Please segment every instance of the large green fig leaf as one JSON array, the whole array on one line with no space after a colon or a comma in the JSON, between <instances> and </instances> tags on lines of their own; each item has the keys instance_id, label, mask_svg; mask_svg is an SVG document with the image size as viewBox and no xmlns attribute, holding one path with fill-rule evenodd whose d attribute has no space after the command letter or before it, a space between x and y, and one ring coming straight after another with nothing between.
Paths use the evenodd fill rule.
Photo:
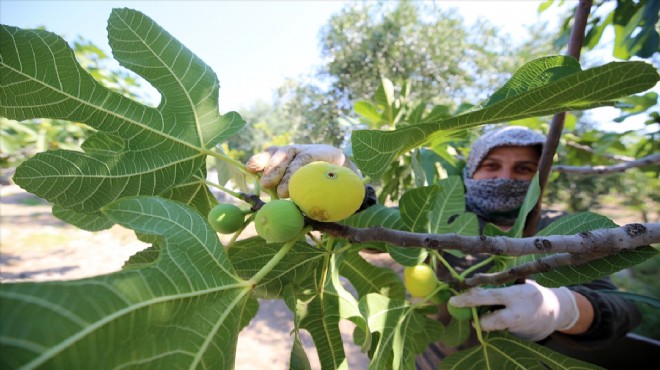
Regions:
<instances>
[{"instance_id":1,"label":"large green fig leaf","mask_svg":"<svg viewBox=\"0 0 660 370\"><path fill-rule=\"evenodd\" d=\"M642 92L655 86L659 79L657 70L650 64L643 62L615 62L582 71L574 58L563 56L550 56L534 60L521 67L508 82L483 104L464 113L447 119L405 126L392 131L366 130L357 130L352 132L352 148L355 162L365 175L375 179L381 177L393 159L410 150L431 141L438 135L448 135L455 131L489 123L505 122L530 117L543 116L565 111L589 109L613 104L615 99Z\"/></svg>"},{"instance_id":2,"label":"large green fig leaf","mask_svg":"<svg viewBox=\"0 0 660 370\"><path fill-rule=\"evenodd\" d=\"M457 320L452 317L449 323L445 327L443 334L439 340L439 341L449 347L457 347L462 344L463 344L468 340L473 329L472 326L472 320ZM442 353L442 350L439 351ZM433 346L434 344L430 345Z\"/></svg>"},{"instance_id":3,"label":"large green fig leaf","mask_svg":"<svg viewBox=\"0 0 660 370\"><path fill-rule=\"evenodd\" d=\"M360 301L360 308L364 317L368 318L368 326L372 333L378 333L378 339L369 366L369 370L413 369L415 355L422 352L428 344L438 340L442 336L443 328L439 322L428 317L414 308L410 303L404 300L391 299L376 293L365 295Z\"/></svg>"},{"instance_id":4,"label":"large green fig leaf","mask_svg":"<svg viewBox=\"0 0 660 370\"><path fill-rule=\"evenodd\" d=\"M316 347L322 369L348 369L348 364L344 350L339 324L341 317L340 309L344 299L337 289L332 277L335 267L333 262L326 260L315 273L313 283L315 291L311 297L304 300L298 300L296 317L299 322L297 329L306 329L312 337Z\"/></svg>"},{"instance_id":5,"label":"large green fig leaf","mask_svg":"<svg viewBox=\"0 0 660 370\"><path fill-rule=\"evenodd\" d=\"M455 231L450 231L452 227L449 221L451 217L463 214L465 211L465 205L464 186L461 176L454 175L439 181L438 184L441 189L437 196L433 209L429 216L430 222L430 232L435 233L446 233Z\"/></svg>"},{"instance_id":6,"label":"large green fig leaf","mask_svg":"<svg viewBox=\"0 0 660 370\"><path fill-rule=\"evenodd\" d=\"M360 297L370 293L379 293L385 296L395 299L405 299L405 290L400 276L392 268L376 266L368 262L356 252L344 253L342 262L339 266L339 271L341 275L348 279Z\"/></svg>"},{"instance_id":7,"label":"large green fig leaf","mask_svg":"<svg viewBox=\"0 0 660 370\"><path fill-rule=\"evenodd\" d=\"M244 121L234 111L221 116L218 110L218 95L219 85L216 74L202 61L176 39L148 17L132 9L114 9L108 21L109 42L115 57L121 65L141 75L161 93L161 102L156 108L144 105L106 88L85 71L76 61L74 54L65 41L50 32L39 30L25 30L9 26L0 25L0 72L3 82L0 86L0 115L13 119L53 118L81 122L99 131L82 146L83 151L56 150L38 154L18 167L13 181L28 191L74 212L93 213L118 198L136 195L159 195L183 183L205 166L205 158L214 145L232 135L244 125ZM170 195L176 199L183 194L174 190Z\"/></svg>"},{"instance_id":8,"label":"large green fig leaf","mask_svg":"<svg viewBox=\"0 0 660 370\"><path fill-rule=\"evenodd\" d=\"M360 296L360 289L355 286L365 284L364 275L353 281L349 280L344 284L345 281L342 267L347 264L347 260L352 256L354 260L358 259L364 261L366 266L375 267L360 258L356 250L347 253L335 254L330 258L329 270L332 289L336 292L339 299L339 314L342 319L349 320L357 325L355 330L363 334L369 333L367 319L363 317L359 309L359 303L355 296L346 288L352 283L351 290L356 289L358 297ZM372 339L371 335L366 335L360 340L354 342L362 346L362 351L365 352L370 348ZM387 287L382 290L387 291L392 281L387 279L393 275L381 275L376 274L375 280L381 277L385 277L383 284ZM366 270L366 274L373 273L373 271ZM394 275L396 275L392 270L386 269L382 270L388 270ZM357 339L354 334L354 340ZM398 279L397 275L394 278Z\"/></svg>"},{"instance_id":9,"label":"large green fig leaf","mask_svg":"<svg viewBox=\"0 0 660 370\"><path fill-rule=\"evenodd\" d=\"M296 289L290 284L283 289L283 298L288 307L293 314L294 329L292 331L293 339L293 343L291 351L289 366L289 370L311 370L311 365L308 356L304 349L300 335L300 319L306 315L306 311L305 294L299 290Z\"/></svg>"},{"instance_id":10,"label":"large green fig leaf","mask_svg":"<svg viewBox=\"0 0 660 370\"><path fill-rule=\"evenodd\" d=\"M420 187L409 190L404 193L399 201L399 206L402 219L406 224L410 231L423 233L429 231L429 214L435 202L437 195L440 190L440 186L435 185L424 187Z\"/></svg>"},{"instance_id":11,"label":"large green fig leaf","mask_svg":"<svg viewBox=\"0 0 660 370\"><path fill-rule=\"evenodd\" d=\"M92 213L85 213L73 211L73 210L64 208L58 205L54 205L52 208L52 214L59 219L86 231L99 231L108 229L115 224L99 211Z\"/></svg>"},{"instance_id":12,"label":"large green fig leaf","mask_svg":"<svg viewBox=\"0 0 660 370\"><path fill-rule=\"evenodd\" d=\"M297 242L287 254L286 258L281 261L260 281L255 290L259 297L271 299L281 298L285 287L290 284L299 285L312 274L312 272L323 259L325 252L305 242ZM239 276L248 279L252 276L274 256L282 247L282 243L265 243L261 237L254 237L235 242L229 250L228 254Z\"/></svg>"},{"instance_id":13,"label":"large green fig leaf","mask_svg":"<svg viewBox=\"0 0 660 370\"><path fill-rule=\"evenodd\" d=\"M237 276L216 234L200 214L186 205L157 197L135 197L120 200L105 207L102 211L115 222L145 234L160 235L160 255L153 262L108 275L74 281L35 283L1 284L0 289L1 304L0 309L0 368L89 369L145 368L164 369L180 368L193 369L202 368L233 369L238 334L257 312L257 301L251 297L252 285Z\"/></svg>"},{"instance_id":14,"label":"large green fig leaf","mask_svg":"<svg viewBox=\"0 0 660 370\"><path fill-rule=\"evenodd\" d=\"M503 331L484 333L484 344L451 355L444 359L440 365L440 370L461 369L521 370L545 370L549 369L566 370L603 369L597 366L565 356L533 342L521 340Z\"/></svg>"}]
</instances>

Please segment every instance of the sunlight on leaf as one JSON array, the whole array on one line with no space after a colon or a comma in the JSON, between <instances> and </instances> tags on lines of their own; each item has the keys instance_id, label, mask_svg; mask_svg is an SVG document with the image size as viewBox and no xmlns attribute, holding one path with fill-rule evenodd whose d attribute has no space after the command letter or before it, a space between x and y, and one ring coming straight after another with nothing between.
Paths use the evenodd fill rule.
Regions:
<instances>
[{"instance_id":1,"label":"sunlight on leaf","mask_svg":"<svg viewBox=\"0 0 660 370\"><path fill-rule=\"evenodd\" d=\"M111 369L127 367L173 368L194 368L203 363L207 366L220 369L233 367L238 334L257 312L257 303L250 295L251 288L236 275L215 233L198 213L185 205L160 198L138 197L120 200L104 208L104 213L115 222L145 234L162 236L162 250L156 261L112 274L74 281L35 283L2 284L0 289L1 305L0 349L3 368L96 369Z\"/></svg>"},{"instance_id":2,"label":"sunlight on leaf","mask_svg":"<svg viewBox=\"0 0 660 370\"><path fill-rule=\"evenodd\" d=\"M206 152L216 144L232 135L245 124L240 116L233 112L222 115L218 112L218 81L214 72L175 38L142 13L129 9L114 9L108 21L108 35L113 54L120 64L145 78L162 94L161 104L155 108L141 104L105 87L88 74L77 62L73 52L64 40L52 33L41 30L24 30L9 26L0 26L0 70L4 79L0 89L0 115L13 119L52 118L81 122L100 131L81 146L85 152L58 150L40 153L19 166L14 177L15 182L25 189L63 207L78 212L90 213L119 198L136 195L158 195L183 182L205 165Z\"/></svg>"}]
</instances>

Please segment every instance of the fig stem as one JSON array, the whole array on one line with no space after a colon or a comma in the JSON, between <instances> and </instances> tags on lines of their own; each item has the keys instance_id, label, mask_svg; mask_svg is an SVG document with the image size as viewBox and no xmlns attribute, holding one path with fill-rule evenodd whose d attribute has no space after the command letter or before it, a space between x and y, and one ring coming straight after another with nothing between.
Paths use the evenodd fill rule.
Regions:
<instances>
[{"instance_id":1,"label":"fig stem","mask_svg":"<svg viewBox=\"0 0 660 370\"><path fill-rule=\"evenodd\" d=\"M441 255L438 251L434 250L433 251L433 252L436 257L448 270L452 276L456 279L460 281L463 281L463 279L455 270Z\"/></svg>"},{"instance_id":2,"label":"fig stem","mask_svg":"<svg viewBox=\"0 0 660 370\"><path fill-rule=\"evenodd\" d=\"M244 174L248 176L254 177L258 176L256 174L249 172L246 168L244 164L230 157L223 153L213 150L200 150L200 154L208 155L215 158L234 166L240 170Z\"/></svg>"},{"instance_id":3,"label":"fig stem","mask_svg":"<svg viewBox=\"0 0 660 370\"><path fill-rule=\"evenodd\" d=\"M327 238L326 244L325 247L328 252L332 251L334 243L335 237L330 235Z\"/></svg>"},{"instance_id":4,"label":"fig stem","mask_svg":"<svg viewBox=\"0 0 660 370\"><path fill-rule=\"evenodd\" d=\"M297 240L304 236L308 232L312 229L307 226L294 238L284 243L282 247L258 272L249 279L248 283L251 285L255 285L259 283L267 274L273 270L278 263L282 260L295 244Z\"/></svg>"},{"instance_id":5,"label":"fig stem","mask_svg":"<svg viewBox=\"0 0 660 370\"><path fill-rule=\"evenodd\" d=\"M480 324L479 318L478 316L476 307L471 307L474 328L477 335L478 340L480 344L485 346L486 344L483 337L482 330Z\"/></svg>"},{"instance_id":6,"label":"fig stem","mask_svg":"<svg viewBox=\"0 0 660 370\"><path fill-rule=\"evenodd\" d=\"M236 240L245 229L253 220L256 217L256 213L252 213L247 219L244 223L242 227L233 234L230 240L227 244L224 250L228 250L234 244Z\"/></svg>"},{"instance_id":7,"label":"fig stem","mask_svg":"<svg viewBox=\"0 0 660 370\"><path fill-rule=\"evenodd\" d=\"M338 254L343 252L353 247L353 244L349 243L346 243L348 244L338 249L333 251L332 253L334 254Z\"/></svg>"},{"instance_id":8,"label":"fig stem","mask_svg":"<svg viewBox=\"0 0 660 370\"><path fill-rule=\"evenodd\" d=\"M416 307L421 306L426 304L430 301L432 297L442 290L447 289L448 285L449 284L443 283L445 282L438 281L433 291L429 294L413 304Z\"/></svg>"},{"instance_id":9,"label":"fig stem","mask_svg":"<svg viewBox=\"0 0 660 370\"><path fill-rule=\"evenodd\" d=\"M496 256L492 255L491 256L474 265L469 267L465 271L460 274L460 279L462 282L465 278L467 276L473 271L474 271L485 265L486 265L492 261L495 257Z\"/></svg>"},{"instance_id":10,"label":"fig stem","mask_svg":"<svg viewBox=\"0 0 660 370\"><path fill-rule=\"evenodd\" d=\"M198 179L204 182L206 185L211 186L217 188L230 195L238 199L242 199L240 193L235 192L223 186L199 177L195 177Z\"/></svg>"}]
</instances>

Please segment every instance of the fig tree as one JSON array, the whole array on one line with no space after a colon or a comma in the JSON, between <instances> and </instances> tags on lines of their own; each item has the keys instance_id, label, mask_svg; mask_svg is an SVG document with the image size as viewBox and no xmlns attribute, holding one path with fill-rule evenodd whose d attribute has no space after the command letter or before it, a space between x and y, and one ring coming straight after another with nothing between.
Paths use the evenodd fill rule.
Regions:
<instances>
[{"instance_id":1,"label":"fig tree","mask_svg":"<svg viewBox=\"0 0 660 370\"><path fill-rule=\"evenodd\" d=\"M303 166L292 175L289 184L289 191L291 199L295 202L305 215L312 219L323 222L333 222L342 220L349 217L357 211L361 205L365 196L365 187L360 176L348 168L321 161L316 161Z\"/></svg>"},{"instance_id":2,"label":"fig tree","mask_svg":"<svg viewBox=\"0 0 660 370\"><path fill-rule=\"evenodd\" d=\"M412 297L422 298L427 296L435 290L438 281L434 271L428 264L420 264L415 266L406 266L404 269L404 285Z\"/></svg>"},{"instance_id":3,"label":"fig tree","mask_svg":"<svg viewBox=\"0 0 660 370\"><path fill-rule=\"evenodd\" d=\"M258 235L265 239L267 243L282 243L290 240L299 234L304 226L304 218L301 212L296 205L291 200L277 199L264 204L257 212L255 216L255 228Z\"/></svg>"},{"instance_id":4,"label":"fig tree","mask_svg":"<svg viewBox=\"0 0 660 370\"><path fill-rule=\"evenodd\" d=\"M235 205L226 203L224 204L219 204L213 207L209 212L207 216L208 222L215 231L224 234L230 234L235 232L241 228L244 222L245 212Z\"/></svg>"}]
</instances>

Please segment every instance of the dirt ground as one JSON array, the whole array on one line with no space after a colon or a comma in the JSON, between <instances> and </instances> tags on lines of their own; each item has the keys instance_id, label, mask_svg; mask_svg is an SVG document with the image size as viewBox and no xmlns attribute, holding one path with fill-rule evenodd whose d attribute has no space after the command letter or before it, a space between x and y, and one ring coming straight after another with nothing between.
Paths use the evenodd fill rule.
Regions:
<instances>
[{"instance_id":1,"label":"dirt ground","mask_svg":"<svg viewBox=\"0 0 660 370\"><path fill-rule=\"evenodd\" d=\"M0 282L63 280L77 279L119 271L127 258L148 246L136 239L133 231L116 226L108 230L93 233L81 230L60 221L51 215L51 206L46 202L24 191L16 185L3 185L0 189ZM258 314L240 334L236 360L236 370L287 369L292 341L290 333L293 326L291 313L282 301L261 300ZM367 369L369 359L352 342L353 323L342 321L340 328L344 341L349 367L356 370ZM639 222L639 217L633 213L614 208L598 210L621 225L632 222ZM302 339L313 369L320 369L316 351L310 336L304 332ZM367 255L373 263L388 265L392 263L388 256L381 255Z\"/></svg>"}]
</instances>

